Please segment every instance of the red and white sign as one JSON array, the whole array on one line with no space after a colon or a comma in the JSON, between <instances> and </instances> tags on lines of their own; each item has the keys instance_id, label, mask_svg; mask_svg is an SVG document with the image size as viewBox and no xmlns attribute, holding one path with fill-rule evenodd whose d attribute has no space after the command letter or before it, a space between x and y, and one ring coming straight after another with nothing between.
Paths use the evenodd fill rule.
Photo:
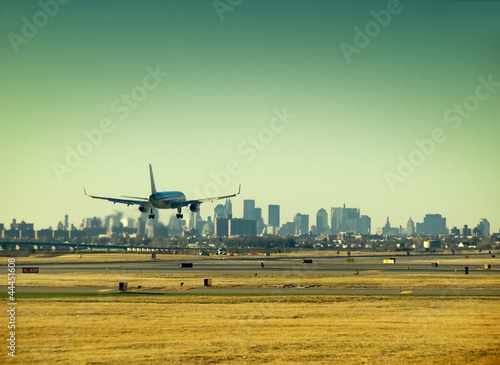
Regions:
<instances>
[{"instance_id":1,"label":"red and white sign","mask_svg":"<svg viewBox=\"0 0 500 365\"><path fill-rule=\"evenodd\" d=\"M39 268L37 267L23 267L22 269L22 273L37 273L39 272Z\"/></svg>"}]
</instances>

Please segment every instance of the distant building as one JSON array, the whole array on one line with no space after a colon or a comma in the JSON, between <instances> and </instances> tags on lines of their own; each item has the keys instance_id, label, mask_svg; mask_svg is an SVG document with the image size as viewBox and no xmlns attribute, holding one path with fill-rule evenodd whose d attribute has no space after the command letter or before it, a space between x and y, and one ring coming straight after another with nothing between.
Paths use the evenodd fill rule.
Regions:
<instances>
[{"instance_id":1,"label":"distant building","mask_svg":"<svg viewBox=\"0 0 500 365\"><path fill-rule=\"evenodd\" d=\"M474 234L481 237L490 235L490 224L488 220L484 218L479 222L479 223L474 229Z\"/></svg>"},{"instance_id":2,"label":"distant building","mask_svg":"<svg viewBox=\"0 0 500 365\"><path fill-rule=\"evenodd\" d=\"M263 231L265 226L264 221L262 217L262 209L260 208L255 208L255 216L256 224L257 234L262 234Z\"/></svg>"},{"instance_id":3,"label":"distant building","mask_svg":"<svg viewBox=\"0 0 500 365\"><path fill-rule=\"evenodd\" d=\"M322 208L317 212L316 217L316 234L323 234L327 233L328 229L328 215L325 209Z\"/></svg>"},{"instance_id":4,"label":"distant building","mask_svg":"<svg viewBox=\"0 0 500 365\"><path fill-rule=\"evenodd\" d=\"M268 225L274 227L280 227L280 206L278 205L269 205L268 208Z\"/></svg>"},{"instance_id":5,"label":"distant building","mask_svg":"<svg viewBox=\"0 0 500 365\"><path fill-rule=\"evenodd\" d=\"M423 242L423 247L429 250L432 250L441 249L442 243L441 241L437 240L427 240Z\"/></svg>"},{"instance_id":6,"label":"distant building","mask_svg":"<svg viewBox=\"0 0 500 365\"><path fill-rule=\"evenodd\" d=\"M448 230L446 227L446 219L439 214L428 214L424 217L424 221L421 225L417 223L417 233L427 235L448 235Z\"/></svg>"},{"instance_id":7,"label":"distant building","mask_svg":"<svg viewBox=\"0 0 500 365\"><path fill-rule=\"evenodd\" d=\"M204 225L201 231L201 235L204 236L211 236L213 233L214 235L214 223L211 218L211 216L208 216L207 220Z\"/></svg>"},{"instance_id":8,"label":"distant building","mask_svg":"<svg viewBox=\"0 0 500 365\"><path fill-rule=\"evenodd\" d=\"M351 232L357 234L368 234L371 230L371 218L367 216L363 216L363 219L360 215L360 209L356 208L346 208L344 203L344 207L331 208L331 223L330 230L332 234L337 234L341 232Z\"/></svg>"},{"instance_id":9,"label":"distant building","mask_svg":"<svg viewBox=\"0 0 500 365\"><path fill-rule=\"evenodd\" d=\"M255 213L255 200L244 200L244 204L243 219L248 220L256 220Z\"/></svg>"},{"instance_id":10,"label":"distant building","mask_svg":"<svg viewBox=\"0 0 500 365\"><path fill-rule=\"evenodd\" d=\"M460 236L460 229L456 227L451 228L449 234L452 236Z\"/></svg>"},{"instance_id":11,"label":"distant building","mask_svg":"<svg viewBox=\"0 0 500 365\"><path fill-rule=\"evenodd\" d=\"M228 219L226 218L221 218L217 217L214 221L214 232L215 236L222 237L226 237L229 235L228 226Z\"/></svg>"},{"instance_id":12,"label":"distant building","mask_svg":"<svg viewBox=\"0 0 500 365\"><path fill-rule=\"evenodd\" d=\"M257 236L257 222L254 220L250 220L231 218L215 218L214 231L215 236L221 237L240 236Z\"/></svg>"},{"instance_id":13,"label":"distant building","mask_svg":"<svg viewBox=\"0 0 500 365\"><path fill-rule=\"evenodd\" d=\"M233 218L228 220L228 230L229 236L257 236L257 222L254 220L237 219Z\"/></svg>"},{"instance_id":14,"label":"distant building","mask_svg":"<svg viewBox=\"0 0 500 365\"><path fill-rule=\"evenodd\" d=\"M284 224L283 225L279 231L279 235L284 236L290 236L295 234L295 222L288 222Z\"/></svg>"},{"instance_id":15,"label":"distant building","mask_svg":"<svg viewBox=\"0 0 500 365\"><path fill-rule=\"evenodd\" d=\"M233 215L232 208L232 203L230 199L226 199L224 206L224 207L226 211L226 216Z\"/></svg>"},{"instance_id":16,"label":"distant building","mask_svg":"<svg viewBox=\"0 0 500 365\"><path fill-rule=\"evenodd\" d=\"M343 208L338 207L336 208L331 208L331 223L330 228L331 226L331 231L333 234L337 234L342 231L343 221Z\"/></svg>"},{"instance_id":17,"label":"distant building","mask_svg":"<svg viewBox=\"0 0 500 365\"><path fill-rule=\"evenodd\" d=\"M225 206L221 204L218 204L214 209L214 219L221 218L227 218L227 210Z\"/></svg>"},{"instance_id":18,"label":"distant building","mask_svg":"<svg viewBox=\"0 0 500 365\"><path fill-rule=\"evenodd\" d=\"M416 228L414 222L411 217L410 217L407 223L406 228L406 236L413 236L416 232Z\"/></svg>"},{"instance_id":19,"label":"distant building","mask_svg":"<svg viewBox=\"0 0 500 365\"><path fill-rule=\"evenodd\" d=\"M13 219L12 223L10 224L11 228L11 230L23 231L32 230L34 229L34 224L32 223L27 223L23 220L21 223L17 223L16 219Z\"/></svg>"},{"instance_id":20,"label":"distant building","mask_svg":"<svg viewBox=\"0 0 500 365\"><path fill-rule=\"evenodd\" d=\"M391 227L389 219L389 217L387 217L386 223L384 227L382 229L382 234L388 236L393 236L391 237L398 236L402 233L401 232L400 228L392 227Z\"/></svg>"},{"instance_id":21,"label":"distant building","mask_svg":"<svg viewBox=\"0 0 500 365\"><path fill-rule=\"evenodd\" d=\"M360 218L360 222L359 228L357 234L370 235L371 233L371 217L370 217L366 215L362 215Z\"/></svg>"},{"instance_id":22,"label":"distant building","mask_svg":"<svg viewBox=\"0 0 500 365\"><path fill-rule=\"evenodd\" d=\"M300 235L305 235L309 234L309 215L305 215L298 213L297 213L294 219L295 229L295 234Z\"/></svg>"},{"instance_id":23,"label":"distant building","mask_svg":"<svg viewBox=\"0 0 500 365\"><path fill-rule=\"evenodd\" d=\"M465 237L472 236L472 229L469 228L468 225L464 225L464 226L461 230L461 235Z\"/></svg>"}]
</instances>

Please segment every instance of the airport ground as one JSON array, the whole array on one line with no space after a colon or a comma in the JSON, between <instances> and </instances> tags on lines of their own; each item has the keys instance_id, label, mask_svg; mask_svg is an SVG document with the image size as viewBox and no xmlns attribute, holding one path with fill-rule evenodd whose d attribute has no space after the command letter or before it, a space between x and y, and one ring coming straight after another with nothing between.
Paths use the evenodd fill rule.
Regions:
<instances>
[{"instance_id":1,"label":"airport ground","mask_svg":"<svg viewBox=\"0 0 500 365\"><path fill-rule=\"evenodd\" d=\"M497 254L449 255L399 255L392 253L381 255L362 253L350 255L319 254L313 252L279 256L220 258L196 256L158 255L154 261L150 255L126 254L66 255L45 257L16 258L16 358L8 357L6 347L0 355L3 363L34 363L111 364L124 362L133 364L190 363L264 363L421 364L500 363L500 260ZM6 258L1 258L2 285L6 288ZM22 274L21 267L38 267L39 274ZM128 282L128 292L118 292L118 282ZM0 340L6 344L8 330L5 324ZM8 308L5 288L1 301L4 308ZM384 264L383 259L396 258L395 264ZM1 311L2 322L7 323L7 311ZM193 263L193 268L180 268L181 263ZM204 287L205 279L211 279L211 286Z\"/></svg>"}]
</instances>

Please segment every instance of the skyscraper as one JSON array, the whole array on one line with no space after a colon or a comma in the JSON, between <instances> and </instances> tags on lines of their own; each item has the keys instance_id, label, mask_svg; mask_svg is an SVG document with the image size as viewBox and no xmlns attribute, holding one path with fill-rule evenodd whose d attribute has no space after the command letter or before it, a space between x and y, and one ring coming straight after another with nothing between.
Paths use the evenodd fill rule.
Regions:
<instances>
[{"instance_id":1,"label":"skyscraper","mask_svg":"<svg viewBox=\"0 0 500 365\"><path fill-rule=\"evenodd\" d=\"M280 206L278 205L269 205L268 208L268 225L271 226L276 227L280 227Z\"/></svg>"},{"instance_id":2,"label":"skyscraper","mask_svg":"<svg viewBox=\"0 0 500 365\"><path fill-rule=\"evenodd\" d=\"M227 210L225 206L221 204L218 204L214 209L214 219L219 218L227 218Z\"/></svg>"},{"instance_id":3,"label":"skyscraper","mask_svg":"<svg viewBox=\"0 0 500 365\"><path fill-rule=\"evenodd\" d=\"M260 208L255 208L255 214L256 226L257 234L261 234L263 232L264 228L264 221L262 217L262 209Z\"/></svg>"},{"instance_id":4,"label":"skyscraper","mask_svg":"<svg viewBox=\"0 0 500 365\"><path fill-rule=\"evenodd\" d=\"M317 234L322 234L327 233L328 229L328 215L325 209L322 208L317 212L316 217L316 224Z\"/></svg>"},{"instance_id":5,"label":"skyscraper","mask_svg":"<svg viewBox=\"0 0 500 365\"><path fill-rule=\"evenodd\" d=\"M446 219L439 214L427 214L424 218L423 224L421 228L423 232L416 232L430 235L448 234L448 231L446 227Z\"/></svg>"},{"instance_id":6,"label":"skyscraper","mask_svg":"<svg viewBox=\"0 0 500 365\"><path fill-rule=\"evenodd\" d=\"M360 231L356 232L364 235L369 235L371 232L371 219L370 217L366 215L362 215L360 218L361 222L359 230Z\"/></svg>"},{"instance_id":7,"label":"skyscraper","mask_svg":"<svg viewBox=\"0 0 500 365\"><path fill-rule=\"evenodd\" d=\"M309 233L309 215L305 215L298 213L297 213L294 219L295 227L295 234L302 235L310 234Z\"/></svg>"},{"instance_id":8,"label":"skyscraper","mask_svg":"<svg viewBox=\"0 0 500 365\"><path fill-rule=\"evenodd\" d=\"M226 210L226 216L231 215L231 217L233 213L232 212L232 203L230 199L226 199L226 201L224 205L224 206Z\"/></svg>"},{"instance_id":9,"label":"skyscraper","mask_svg":"<svg viewBox=\"0 0 500 365\"><path fill-rule=\"evenodd\" d=\"M255 213L255 200L244 200L244 204L243 219L248 220L256 220Z\"/></svg>"},{"instance_id":10,"label":"skyscraper","mask_svg":"<svg viewBox=\"0 0 500 365\"><path fill-rule=\"evenodd\" d=\"M410 216L408 223L407 221L406 232L406 236L411 236L415 234L415 225L411 217Z\"/></svg>"},{"instance_id":11,"label":"skyscraper","mask_svg":"<svg viewBox=\"0 0 500 365\"><path fill-rule=\"evenodd\" d=\"M486 236L490 235L490 224L488 220L484 218L482 218L480 222L478 224L474 229L474 233L478 235L479 236Z\"/></svg>"},{"instance_id":12,"label":"skyscraper","mask_svg":"<svg viewBox=\"0 0 500 365\"><path fill-rule=\"evenodd\" d=\"M342 231L343 210L343 208L339 207L337 208L331 208L331 233L336 234Z\"/></svg>"},{"instance_id":13,"label":"skyscraper","mask_svg":"<svg viewBox=\"0 0 500 365\"><path fill-rule=\"evenodd\" d=\"M331 208L331 234L337 234L340 232L351 232L357 234L368 234L371 230L371 218L367 216L360 216L360 209L356 208L346 208L345 205L341 208Z\"/></svg>"}]
</instances>

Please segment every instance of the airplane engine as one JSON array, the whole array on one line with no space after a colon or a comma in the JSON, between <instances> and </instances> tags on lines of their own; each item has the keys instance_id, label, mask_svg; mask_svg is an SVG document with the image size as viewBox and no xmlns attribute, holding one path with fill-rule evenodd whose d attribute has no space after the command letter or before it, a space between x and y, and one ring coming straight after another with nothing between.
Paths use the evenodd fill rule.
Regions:
<instances>
[{"instance_id":1,"label":"airplane engine","mask_svg":"<svg viewBox=\"0 0 500 365\"><path fill-rule=\"evenodd\" d=\"M198 212L200 209L200 204L191 204L189 207L190 211L193 212Z\"/></svg>"},{"instance_id":2,"label":"airplane engine","mask_svg":"<svg viewBox=\"0 0 500 365\"><path fill-rule=\"evenodd\" d=\"M151 209L147 206L141 206L138 208L141 213L148 213L150 210Z\"/></svg>"}]
</instances>

